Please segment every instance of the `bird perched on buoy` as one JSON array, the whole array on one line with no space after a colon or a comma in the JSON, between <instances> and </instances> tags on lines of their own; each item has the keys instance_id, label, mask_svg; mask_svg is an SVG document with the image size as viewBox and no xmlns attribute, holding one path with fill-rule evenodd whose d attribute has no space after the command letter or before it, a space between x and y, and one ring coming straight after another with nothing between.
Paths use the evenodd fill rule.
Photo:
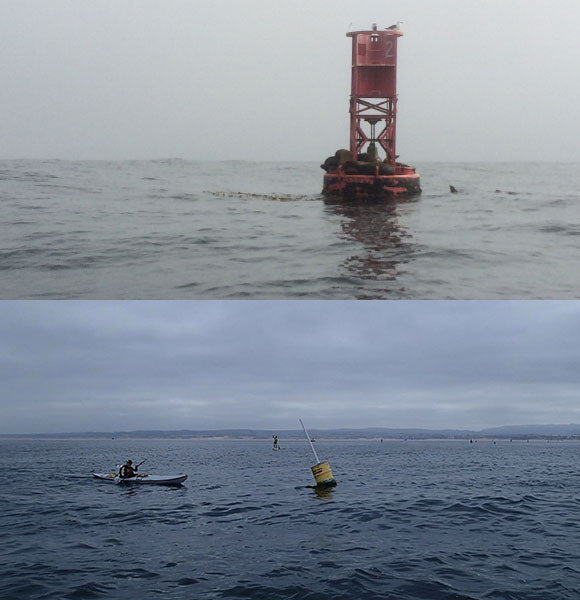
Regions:
<instances>
[{"instance_id":1,"label":"bird perched on buoy","mask_svg":"<svg viewBox=\"0 0 580 600\"><path fill-rule=\"evenodd\" d=\"M399 30L400 26L403 22L404 21L398 21L397 23L385 28L387 30Z\"/></svg>"}]
</instances>

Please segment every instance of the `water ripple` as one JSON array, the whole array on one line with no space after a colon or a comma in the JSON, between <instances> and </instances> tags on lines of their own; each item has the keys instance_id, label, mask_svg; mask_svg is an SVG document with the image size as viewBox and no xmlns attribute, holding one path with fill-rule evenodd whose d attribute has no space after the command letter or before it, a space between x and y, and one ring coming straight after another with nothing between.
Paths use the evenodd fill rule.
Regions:
<instances>
[{"instance_id":1,"label":"water ripple","mask_svg":"<svg viewBox=\"0 0 580 600\"><path fill-rule=\"evenodd\" d=\"M182 160L150 161L0 161L0 199L4 214L0 229L0 268L3 273L2 298L228 299L232 298L429 299L574 298L579 293L577 239L580 232L573 189L580 187L580 170L560 165L430 163L419 165L425 194L408 202L339 202L319 196L323 176L317 163L255 163L243 161L199 162ZM449 178L460 184L461 195L449 195Z\"/></svg>"},{"instance_id":2,"label":"water ripple","mask_svg":"<svg viewBox=\"0 0 580 600\"><path fill-rule=\"evenodd\" d=\"M159 596L170 599L267 598L445 600L498 598L576 600L579 569L577 506L580 498L580 478L573 476L579 444L505 445L500 448L480 442L476 458L465 453L465 445L441 442L404 444L386 441L379 454L372 442L324 442L325 451L333 462L339 486L320 495L310 486L310 457L304 443L288 444L272 463L261 442L179 440L131 441L132 451L160 464L165 460L192 476L180 489L146 486L129 489L94 480L89 474L104 457L111 465L124 452L118 440L52 441L0 441L0 499L5 510L0 513L0 597L33 600L52 598L122 598L129 600ZM55 482L52 474L69 472L71 455L80 471ZM3 479L19 464L19 478ZM554 484L565 480L566 489Z\"/></svg>"}]
</instances>

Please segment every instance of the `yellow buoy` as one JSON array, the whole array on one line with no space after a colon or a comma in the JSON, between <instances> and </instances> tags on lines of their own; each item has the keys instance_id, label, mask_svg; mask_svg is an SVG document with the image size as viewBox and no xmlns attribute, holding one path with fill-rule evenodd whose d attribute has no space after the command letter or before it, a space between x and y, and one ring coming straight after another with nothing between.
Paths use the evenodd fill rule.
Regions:
<instances>
[{"instance_id":1,"label":"yellow buoy","mask_svg":"<svg viewBox=\"0 0 580 600\"><path fill-rule=\"evenodd\" d=\"M335 486L337 485L328 461L325 461L316 465L311 468L313 474L317 485L322 486Z\"/></svg>"},{"instance_id":2,"label":"yellow buoy","mask_svg":"<svg viewBox=\"0 0 580 600\"><path fill-rule=\"evenodd\" d=\"M317 464L311 467L311 469L315 479L317 487L332 487L338 485L334 477L328 461L321 462L318 456L306 429L300 418L299 420L316 459L317 460Z\"/></svg>"}]
</instances>

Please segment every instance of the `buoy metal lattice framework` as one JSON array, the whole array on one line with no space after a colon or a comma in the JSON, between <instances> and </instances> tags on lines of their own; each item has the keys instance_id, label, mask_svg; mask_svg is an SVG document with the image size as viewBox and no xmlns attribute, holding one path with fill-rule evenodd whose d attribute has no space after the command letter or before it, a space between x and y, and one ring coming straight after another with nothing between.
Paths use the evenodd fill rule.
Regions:
<instances>
[{"instance_id":1,"label":"buoy metal lattice framework","mask_svg":"<svg viewBox=\"0 0 580 600\"><path fill-rule=\"evenodd\" d=\"M393 196L417 194L421 192L419 176L413 167L397 162L396 144L397 92L397 40L403 35L398 26L379 31L374 23L371 30L347 32L347 37L352 38L352 67L350 105L350 139L349 150L338 150L333 157L328 157L322 167L326 172L324 177L323 194L328 195L363 197L386 195Z\"/></svg>"}]
</instances>

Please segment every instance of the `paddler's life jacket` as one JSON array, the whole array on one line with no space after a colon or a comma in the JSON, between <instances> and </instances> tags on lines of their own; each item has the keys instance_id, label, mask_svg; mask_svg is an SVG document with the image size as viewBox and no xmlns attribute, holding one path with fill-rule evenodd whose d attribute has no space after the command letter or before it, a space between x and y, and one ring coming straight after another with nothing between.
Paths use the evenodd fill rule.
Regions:
<instances>
[{"instance_id":1,"label":"paddler's life jacket","mask_svg":"<svg viewBox=\"0 0 580 600\"><path fill-rule=\"evenodd\" d=\"M119 476L122 478L126 478L135 476L135 470L131 467L125 464L123 465L122 465L119 471Z\"/></svg>"}]
</instances>

